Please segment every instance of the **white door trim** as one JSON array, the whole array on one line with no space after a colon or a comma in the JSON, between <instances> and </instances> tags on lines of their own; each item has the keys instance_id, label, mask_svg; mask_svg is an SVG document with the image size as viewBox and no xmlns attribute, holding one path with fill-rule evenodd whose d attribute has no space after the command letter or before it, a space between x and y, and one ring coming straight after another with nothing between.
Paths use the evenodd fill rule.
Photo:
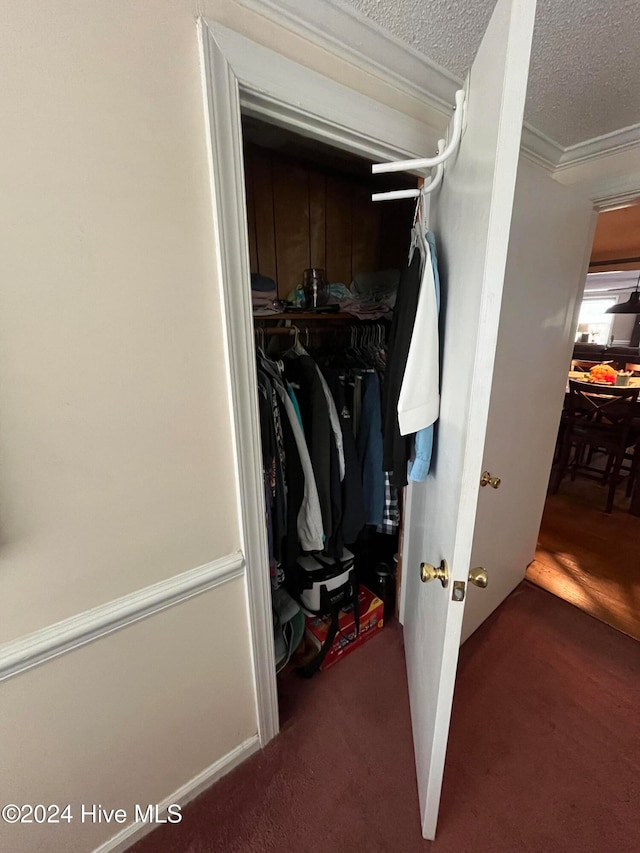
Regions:
<instances>
[{"instance_id":1,"label":"white door trim","mask_svg":"<svg viewBox=\"0 0 640 853\"><path fill-rule=\"evenodd\" d=\"M246 559L247 590L258 731L261 746L265 746L278 732L278 704L275 676L273 632L270 599L270 584L260 441L252 332L249 265L238 85L236 76L205 25L199 22L203 89L208 126L207 133L214 226L216 270L221 292L227 380L230 395L238 517L240 521L241 547Z\"/></svg>"},{"instance_id":2,"label":"white door trim","mask_svg":"<svg viewBox=\"0 0 640 853\"><path fill-rule=\"evenodd\" d=\"M243 552L245 556L259 734L262 747L278 733L278 707L274 662L264 498L253 340L253 321L250 294L250 278L241 129L241 110L340 148L381 161L423 156L435 147L435 129L298 64L221 25L199 19L199 27L208 142L218 281L221 287L229 390L232 410L236 477Z\"/></svg>"},{"instance_id":3,"label":"white door trim","mask_svg":"<svg viewBox=\"0 0 640 853\"><path fill-rule=\"evenodd\" d=\"M220 24L201 21L200 25L203 36L207 33L207 51L216 50L227 63L231 76L231 85L238 87L240 104L244 112L259 115L272 122L340 148L375 159L386 160L412 158L436 148L442 129L407 115L358 92L249 39L245 36Z\"/></svg>"}]
</instances>

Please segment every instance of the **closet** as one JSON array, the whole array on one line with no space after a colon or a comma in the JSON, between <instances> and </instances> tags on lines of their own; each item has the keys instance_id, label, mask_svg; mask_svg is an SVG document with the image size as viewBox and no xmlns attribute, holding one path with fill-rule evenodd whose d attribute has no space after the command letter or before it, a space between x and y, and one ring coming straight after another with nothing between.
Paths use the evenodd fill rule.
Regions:
<instances>
[{"instance_id":1,"label":"closet","mask_svg":"<svg viewBox=\"0 0 640 853\"><path fill-rule=\"evenodd\" d=\"M278 383L279 374L292 390L301 423L313 422L313 390L304 384L317 381L315 364L324 376L344 428L350 430L340 451L341 478L340 513L345 535L336 544L336 530L326 537L324 553L348 555L345 565L353 570L358 582L386 600L386 615L393 614L401 572L397 562L402 525L402 491L391 487L382 470L382 458L372 460L365 431L376 430L381 453L380 395L394 299L401 267L406 264L415 205L412 198L383 203L371 202L372 192L416 187L417 177L404 174L372 176L371 162L250 116L242 116L247 219L262 436L272 592L276 601L283 585L290 592L296 584L286 583L287 564L310 560L320 570L325 558L307 550L314 540L293 543L296 521L287 510L285 495L302 489L301 483L283 483L277 456L289 447L298 450L283 408L290 405ZM328 287L327 305L316 311L301 303L304 270L321 269ZM294 643L298 649L283 650L280 624L276 624L276 656L280 668L304 670L305 642L285 631L284 643ZM327 482L317 484L323 518L335 511ZM312 359L302 367L293 356L298 349ZM370 424L370 405L376 396L377 413ZM273 546L285 530L283 551ZM274 622L278 623L282 602L274 607ZM336 467L336 460L327 458L323 468ZM269 415L279 406L274 425ZM313 446L309 454L318 472ZM359 479L354 497L354 471ZM361 411L366 397L367 414Z\"/></svg>"}]
</instances>

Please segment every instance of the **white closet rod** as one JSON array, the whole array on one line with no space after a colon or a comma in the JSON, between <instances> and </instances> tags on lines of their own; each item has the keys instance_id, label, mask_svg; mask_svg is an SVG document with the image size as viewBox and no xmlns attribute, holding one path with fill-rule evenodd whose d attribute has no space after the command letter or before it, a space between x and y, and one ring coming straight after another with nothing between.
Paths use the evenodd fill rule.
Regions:
<instances>
[{"instance_id":1,"label":"white closet rod","mask_svg":"<svg viewBox=\"0 0 640 853\"><path fill-rule=\"evenodd\" d=\"M372 201L379 201L422 197L436 190L441 184L444 172L444 163L442 162L436 166L435 172L430 181L421 188L392 191L377 193L372 194ZM438 143L438 151L443 150L445 145L445 139L440 139Z\"/></svg>"},{"instance_id":2,"label":"white closet rod","mask_svg":"<svg viewBox=\"0 0 640 853\"><path fill-rule=\"evenodd\" d=\"M376 164L372 164L372 173L376 174L415 170L430 169L446 161L456 149L460 141L463 122L463 108L465 97L464 89L456 91L452 134L448 145L434 157Z\"/></svg>"},{"instance_id":3,"label":"white closet rod","mask_svg":"<svg viewBox=\"0 0 640 853\"><path fill-rule=\"evenodd\" d=\"M409 189L375 193L371 197L372 201L376 201L400 199L417 198L421 193L421 189L417 188L418 189Z\"/></svg>"}]
</instances>

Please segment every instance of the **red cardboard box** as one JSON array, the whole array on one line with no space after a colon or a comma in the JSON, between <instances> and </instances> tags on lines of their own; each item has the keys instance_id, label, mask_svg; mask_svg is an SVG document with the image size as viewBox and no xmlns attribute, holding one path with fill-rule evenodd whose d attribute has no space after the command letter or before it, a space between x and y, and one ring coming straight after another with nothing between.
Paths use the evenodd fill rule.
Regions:
<instances>
[{"instance_id":1,"label":"red cardboard box","mask_svg":"<svg viewBox=\"0 0 640 853\"><path fill-rule=\"evenodd\" d=\"M339 630L321 666L321 670L326 670L374 636L384 623L383 617L384 607L383 602L365 587L360 584L358 597L360 618L360 630L356 637L355 621L353 610L341 610L339 618ZM306 636L319 651L327 635L331 621L330 617L306 617Z\"/></svg>"}]
</instances>

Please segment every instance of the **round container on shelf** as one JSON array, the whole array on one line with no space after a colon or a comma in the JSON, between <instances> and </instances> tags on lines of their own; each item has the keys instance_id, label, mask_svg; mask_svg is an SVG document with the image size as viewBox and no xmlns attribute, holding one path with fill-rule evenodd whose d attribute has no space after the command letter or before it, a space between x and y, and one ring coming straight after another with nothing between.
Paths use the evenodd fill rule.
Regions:
<instances>
[{"instance_id":1,"label":"round container on shelf","mask_svg":"<svg viewBox=\"0 0 640 853\"><path fill-rule=\"evenodd\" d=\"M303 283L303 289L305 297L305 307L311 310L324 306L328 303L329 296L328 285L325 276L325 270L318 268L310 268L304 270Z\"/></svg>"}]
</instances>

